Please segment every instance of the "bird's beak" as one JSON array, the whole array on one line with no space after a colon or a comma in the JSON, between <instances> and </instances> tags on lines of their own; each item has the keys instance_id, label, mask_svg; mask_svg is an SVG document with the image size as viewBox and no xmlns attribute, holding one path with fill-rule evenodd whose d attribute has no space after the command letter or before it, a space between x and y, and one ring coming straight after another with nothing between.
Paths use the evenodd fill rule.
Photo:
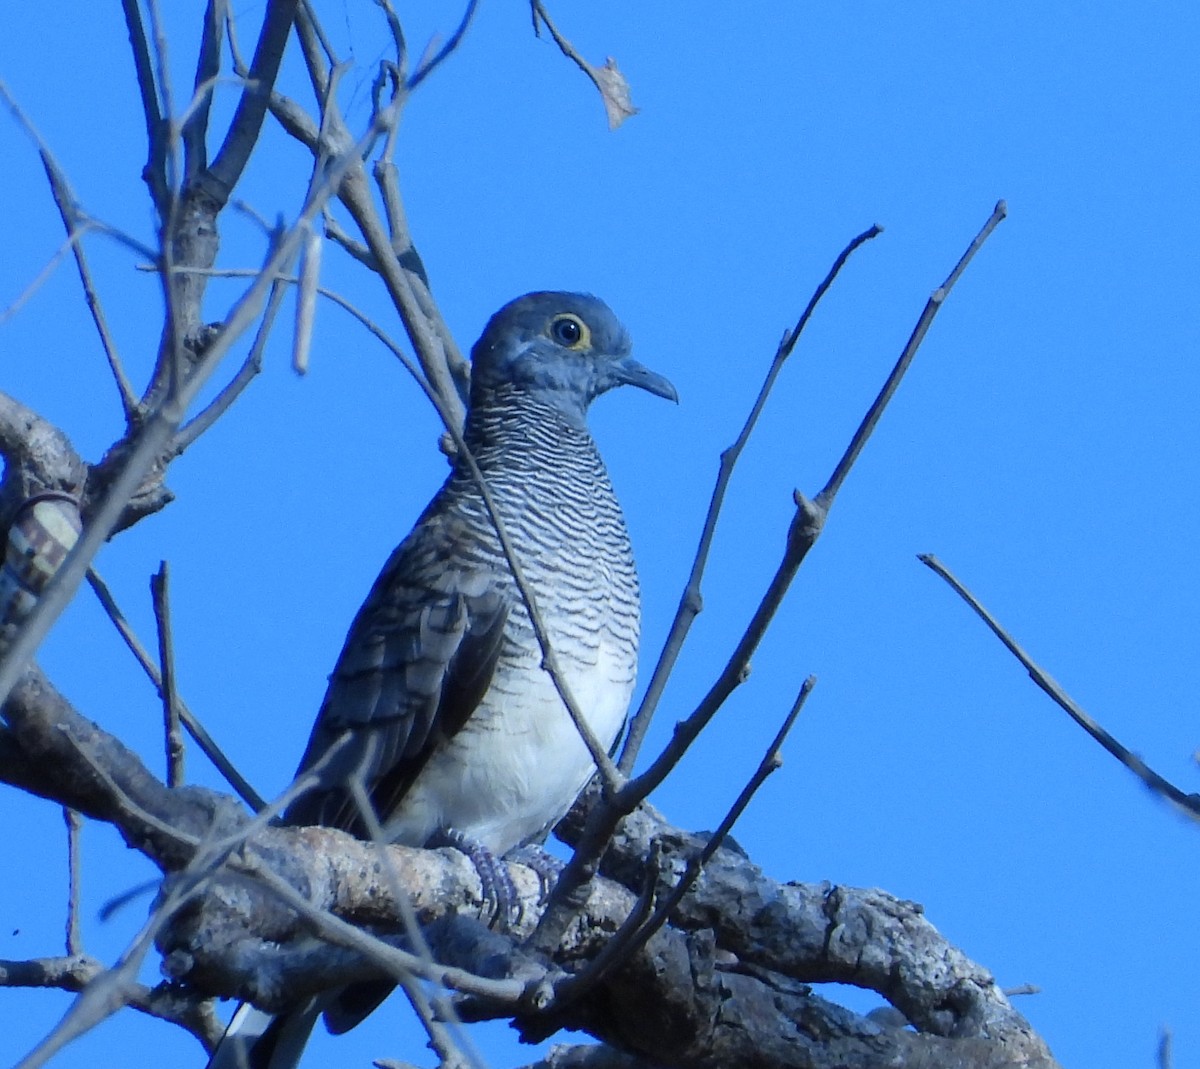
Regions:
<instances>
[{"instance_id":1,"label":"bird's beak","mask_svg":"<svg viewBox=\"0 0 1200 1069\"><path fill-rule=\"evenodd\" d=\"M678 403L678 394L672 383L663 376L653 372L631 357L626 357L614 365L616 383L635 386L661 397Z\"/></svg>"}]
</instances>

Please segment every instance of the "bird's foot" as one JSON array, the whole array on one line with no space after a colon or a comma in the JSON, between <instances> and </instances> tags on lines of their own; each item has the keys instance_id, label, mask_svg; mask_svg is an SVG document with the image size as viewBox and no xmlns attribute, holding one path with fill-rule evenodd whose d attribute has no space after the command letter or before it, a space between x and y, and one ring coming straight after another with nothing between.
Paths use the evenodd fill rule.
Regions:
<instances>
[{"instance_id":1,"label":"bird's foot","mask_svg":"<svg viewBox=\"0 0 1200 1069\"><path fill-rule=\"evenodd\" d=\"M492 906L489 927L505 930L515 924L519 917L520 908L518 892L505 863L483 844L453 829L448 829L438 833L429 843L431 847L450 846L462 853L470 860L480 878L484 900Z\"/></svg>"},{"instance_id":2,"label":"bird's foot","mask_svg":"<svg viewBox=\"0 0 1200 1069\"><path fill-rule=\"evenodd\" d=\"M565 866L565 862L547 852L543 847L535 843L531 843L515 848L504 855L505 860L514 862L528 867L537 874L539 882L539 903L544 904L547 900Z\"/></svg>"}]
</instances>

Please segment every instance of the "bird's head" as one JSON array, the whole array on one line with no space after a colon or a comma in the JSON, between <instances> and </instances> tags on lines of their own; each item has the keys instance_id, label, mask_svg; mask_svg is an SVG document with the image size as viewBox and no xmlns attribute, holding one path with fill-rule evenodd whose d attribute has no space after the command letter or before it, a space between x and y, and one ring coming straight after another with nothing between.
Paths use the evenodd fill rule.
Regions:
<instances>
[{"instance_id":1,"label":"bird's head","mask_svg":"<svg viewBox=\"0 0 1200 1069\"><path fill-rule=\"evenodd\" d=\"M564 292L533 292L508 303L493 316L472 351L472 407L485 403L496 391L510 385L555 407L574 424L582 425L592 400L619 385L635 385L664 398L678 401L676 390L666 378L653 372L632 358L630 337L606 303L589 295Z\"/></svg>"}]
</instances>

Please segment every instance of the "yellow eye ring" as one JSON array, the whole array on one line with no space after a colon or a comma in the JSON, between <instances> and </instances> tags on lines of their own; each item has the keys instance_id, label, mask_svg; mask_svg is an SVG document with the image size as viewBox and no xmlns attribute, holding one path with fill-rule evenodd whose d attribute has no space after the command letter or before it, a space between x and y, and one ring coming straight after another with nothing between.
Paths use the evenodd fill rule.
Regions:
<instances>
[{"instance_id":1,"label":"yellow eye ring","mask_svg":"<svg viewBox=\"0 0 1200 1069\"><path fill-rule=\"evenodd\" d=\"M547 329L548 336L557 344L565 348L576 351L587 349L591 344L591 333L586 323L579 317L571 313L561 313L550 320Z\"/></svg>"}]
</instances>

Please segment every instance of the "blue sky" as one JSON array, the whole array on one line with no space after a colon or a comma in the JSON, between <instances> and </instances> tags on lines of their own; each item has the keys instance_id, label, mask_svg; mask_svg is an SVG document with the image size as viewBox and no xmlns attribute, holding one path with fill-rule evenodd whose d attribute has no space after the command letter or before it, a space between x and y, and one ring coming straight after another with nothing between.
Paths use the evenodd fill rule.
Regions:
<instances>
[{"instance_id":1,"label":"blue sky","mask_svg":"<svg viewBox=\"0 0 1200 1069\"><path fill-rule=\"evenodd\" d=\"M676 382L679 408L628 390L599 402L592 423L627 513L645 587L643 676L647 675L685 579L721 450L734 439L777 342L847 239L877 221L886 232L856 255L812 321L736 474L705 586L706 604L656 724L657 743L708 687L779 559L793 489L819 490L924 305L1001 196L1011 213L959 284L836 506L744 685L655 801L682 827L713 828L760 757L806 673L820 680L774 775L737 829L738 839L773 877L878 886L923 903L933 924L1006 985L1038 984L1019 1004L1065 1066L1151 1066L1160 1026L1174 1030L1176 1065L1199 1061L1198 830L1149 796L1058 711L915 554L936 552L1099 721L1184 790L1196 788L1195 654L1200 628L1196 487L1200 474L1200 270L1196 269L1200 12L1191 4L747 3L566 3L550 7L561 28L593 62L616 56L642 113L611 134L592 88L547 41L533 40L524 4L488 0L462 49L408 104L398 155L410 223L448 321L465 347L500 303L531 288L577 288L602 295L630 328L638 358ZM381 564L443 477L434 417L392 357L335 307L320 307L310 375L296 379L281 331L262 376L218 427L170 470L177 503L106 547L98 565L146 640L153 638L147 576L170 559L181 693L264 793L286 785L350 618ZM54 149L88 210L149 240L142 129L123 27L115 11L30 5L0 18L0 74ZM62 266L0 330L0 386L59 423L94 460L121 430L120 411L72 270ZM159 762L159 704L93 601L82 597L50 637L42 663L81 710ZM3 791L0 959L53 954L61 948L65 868L61 816L52 807ZM15 299L60 244L62 232L34 151L7 118L0 125L8 208L0 307ZM145 377L160 316L156 287L124 250L98 239L87 246L130 376ZM150 870L104 827L85 830L86 948L111 961L139 923L143 903L102 924L96 910ZM194 1040L126 1013L61 1053L53 1065L203 1064ZM341 53L354 59L342 102L359 119L385 40L375 7L362 0L318 4ZM306 155L272 127L238 194L268 218L293 215L310 173ZM315 1042L308 1066L422 1055L398 1003L348 1039ZM63 1013L65 995L1 991L0 1065L14 1063ZM401 334L379 286L330 246L322 279ZM168 4L175 81L186 86L203 4ZM243 267L261 260L262 237L248 221L227 219L222 263ZM439 1L405 23L414 46L455 26L460 9ZM494 1066L529 1060L501 1024L476 1031ZM261 2L236 7L248 49ZM294 55L282 86L309 103ZM216 283L209 311L217 318L237 288ZM196 753L191 778L218 785Z\"/></svg>"}]
</instances>

